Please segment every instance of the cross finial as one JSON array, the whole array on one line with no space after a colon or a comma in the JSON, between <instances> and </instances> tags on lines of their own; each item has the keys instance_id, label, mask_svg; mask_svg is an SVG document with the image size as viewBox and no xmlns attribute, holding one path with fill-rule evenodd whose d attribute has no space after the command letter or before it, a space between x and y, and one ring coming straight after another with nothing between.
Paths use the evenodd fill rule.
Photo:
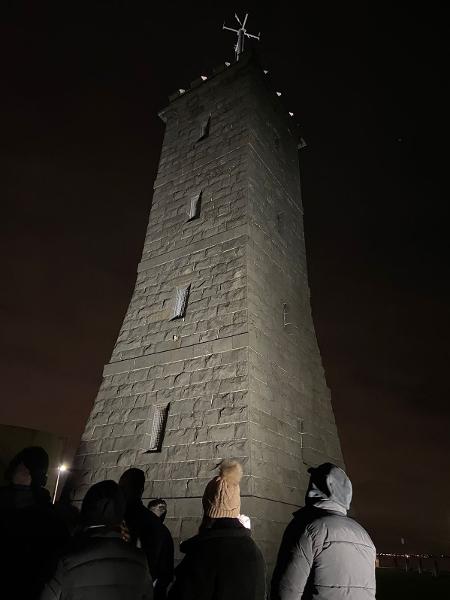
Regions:
<instances>
[{"instance_id":1,"label":"cross finial","mask_svg":"<svg viewBox=\"0 0 450 600\"><path fill-rule=\"evenodd\" d=\"M246 13L242 23L236 13L235 17L240 26L239 29L235 29L228 27L223 24L223 29L232 31L237 34L237 42L235 46L236 61L238 61L240 56L244 49L244 41L245 37L253 38L259 41L260 37L260 32L258 35L248 34L245 28L248 16L248 13Z\"/></svg>"}]
</instances>

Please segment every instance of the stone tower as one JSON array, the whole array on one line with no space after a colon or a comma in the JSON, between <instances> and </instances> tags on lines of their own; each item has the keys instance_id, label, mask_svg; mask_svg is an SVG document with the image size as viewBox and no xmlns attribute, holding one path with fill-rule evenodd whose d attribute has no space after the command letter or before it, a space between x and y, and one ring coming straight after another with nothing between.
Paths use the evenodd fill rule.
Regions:
<instances>
[{"instance_id":1,"label":"stone tower","mask_svg":"<svg viewBox=\"0 0 450 600\"><path fill-rule=\"evenodd\" d=\"M247 54L231 67L217 70L212 78L193 82L190 90L175 95L159 116L167 123L144 248L131 301L89 419L76 460L82 479L80 498L90 484L108 477L117 480L126 468L137 465L146 472L145 498L164 497L169 501L168 523L176 542L196 533L200 518L203 489L221 458L236 457L244 463L245 475L241 486L242 512L251 517L254 536L271 564L274 558L283 528L297 506L302 505L308 477L306 467L328 460L342 465L342 456L312 320L307 276L296 135L291 134L291 122L252 56Z\"/></svg>"}]
</instances>

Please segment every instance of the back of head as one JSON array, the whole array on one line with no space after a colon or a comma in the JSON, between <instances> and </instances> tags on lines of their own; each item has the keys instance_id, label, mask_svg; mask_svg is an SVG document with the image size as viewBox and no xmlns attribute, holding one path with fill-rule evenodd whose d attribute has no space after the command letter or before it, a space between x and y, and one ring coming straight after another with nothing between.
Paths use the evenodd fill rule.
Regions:
<instances>
[{"instance_id":1,"label":"back of head","mask_svg":"<svg viewBox=\"0 0 450 600\"><path fill-rule=\"evenodd\" d=\"M5 472L5 479L13 484L15 475L20 469L22 465L28 470L31 478L31 486L37 488L45 486L47 479L47 473L49 465L49 457L44 448L37 446L30 447L27 447L22 450L13 458Z\"/></svg>"},{"instance_id":2,"label":"back of head","mask_svg":"<svg viewBox=\"0 0 450 600\"><path fill-rule=\"evenodd\" d=\"M243 469L241 464L237 461L233 459L224 459L219 466L219 475L214 478L207 484L202 501L205 516L211 518L237 518L240 513L240 488L239 484L243 474Z\"/></svg>"},{"instance_id":3,"label":"back of head","mask_svg":"<svg viewBox=\"0 0 450 600\"><path fill-rule=\"evenodd\" d=\"M314 505L323 500L331 500L347 511L350 507L352 496L352 485L350 480L344 471L339 467L331 463L323 463L317 467L308 469L308 471L311 475L308 489L306 495L306 505Z\"/></svg>"},{"instance_id":4,"label":"back of head","mask_svg":"<svg viewBox=\"0 0 450 600\"><path fill-rule=\"evenodd\" d=\"M84 526L102 525L108 527L113 527L118 525L123 521L125 510L125 499L123 494L117 483L111 480L105 480L94 485L89 489L84 498L81 510L81 518Z\"/></svg>"},{"instance_id":5,"label":"back of head","mask_svg":"<svg viewBox=\"0 0 450 600\"><path fill-rule=\"evenodd\" d=\"M165 500L161 498L151 500L146 507L157 516L159 517L161 521L164 521L167 511L167 504Z\"/></svg>"},{"instance_id":6,"label":"back of head","mask_svg":"<svg viewBox=\"0 0 450 600\"><path fill-rule=\"evenodd\" d=\"M144 490L145 482L145 475L143 470L136 468L130 468L123 473L119 481L119 485L123 492L127 501L141 498Z\"/></svg>"}]
</instances>

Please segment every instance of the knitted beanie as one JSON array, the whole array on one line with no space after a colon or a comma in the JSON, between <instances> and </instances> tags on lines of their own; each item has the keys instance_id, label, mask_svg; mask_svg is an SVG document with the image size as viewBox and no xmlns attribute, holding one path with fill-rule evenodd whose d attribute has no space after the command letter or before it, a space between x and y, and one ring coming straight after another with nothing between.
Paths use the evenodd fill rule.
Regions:
<instances>
[{"instance_id":1,"label":"knitted beanie","mask_svg":"<svg viewBox=\"0 0 450 600\"><path fill-rule=\"evenodd\" d=\"M204 493L202 502L205 515L211 518L237 518L240 513L240 490L239 483L242 477L243 473L242 465L237 461L232 459L224 459L219 466L219 475L212 479L207 485Z\"/></svg>"},{"instance_id":2,"label":"knitted beanie","mask_svg":"<svg viewBox=\"0 0 450 600\"><path fill-rule=\"evenodd\" d=\"M107 527L118 526L124 518L126 503L123 493L117 483L111 480L105 480L95 484L89 488L83 500L81 510L81 520L84 526L102 525Z\"/></svg>"},{"instance_id":3,"label":"knitted beanie","mask_svg":"<svg viewBox=\"0 0 450 600\"><path fill-rule=\"evenodd\" d=\"M44 448L37 446L33 446L31 447L27 447L20 451L12 460L5 473L5 479L8 481L12 481L15 471L20 464L23 464L29 472L31 477L31 485L36 488L45 486L47 479L47 472L49 465L49 458L48 454Z\"/></svg>"}]
</instances>

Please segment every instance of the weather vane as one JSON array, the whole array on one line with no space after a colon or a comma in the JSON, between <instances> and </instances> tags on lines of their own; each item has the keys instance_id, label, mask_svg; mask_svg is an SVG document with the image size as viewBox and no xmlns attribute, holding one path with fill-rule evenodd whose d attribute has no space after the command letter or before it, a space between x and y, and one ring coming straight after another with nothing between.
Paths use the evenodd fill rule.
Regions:
<instances>
[{"instance_id":1,"label":"weather vane","mask_svg":"<svg viewBox=\"0 0 450 600\"><path fill-rule=\"evenodd\" d=\"M247 12L244 19L242 23L236 13L235 17L240 26L239 30L228 27L223 24L223 29L232 31L237 34L237 42L235 46L236 61L238 61L241 53L244 51L244 41L245 37L257 39L259 42L260 38L260 32L258 35L248 34L245 28L248 16Z\"/></svg>"}]
</instances>

